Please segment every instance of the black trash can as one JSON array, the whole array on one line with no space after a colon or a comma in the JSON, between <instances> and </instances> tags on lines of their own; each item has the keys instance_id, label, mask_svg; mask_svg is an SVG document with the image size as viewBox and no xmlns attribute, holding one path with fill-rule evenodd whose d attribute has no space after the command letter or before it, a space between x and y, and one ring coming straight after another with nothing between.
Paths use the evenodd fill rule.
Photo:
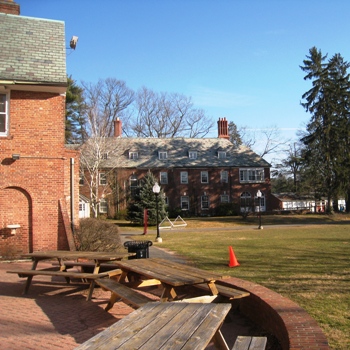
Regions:
<instances>
[{"instance_id":1,"label":"black trash can","mask_svg":"<svg viewBox=\"0 0 350 350\"><path fill-rule=\"evenodd\" d=\"M128 257L130 259L150 258L149 257L149 246L153 246L151 241L127 241L124 243L124 247L127 248L129 253L136 253L136 255Z\"/></svg>"}]
</instances>

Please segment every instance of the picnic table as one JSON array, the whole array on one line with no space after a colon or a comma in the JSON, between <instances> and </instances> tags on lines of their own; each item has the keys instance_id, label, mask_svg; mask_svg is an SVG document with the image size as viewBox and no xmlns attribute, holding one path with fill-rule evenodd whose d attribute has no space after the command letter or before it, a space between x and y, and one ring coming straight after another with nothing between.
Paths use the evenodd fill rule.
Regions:
<instances>
[{"instance_id":1,"label":"picnic table","mask_svg":"<svg viewBox=\"0 0 350 350\"><path fill-rule=\"evenodd\" d=\"M132 280L134 275L141 277L141 280L146 279L145 283L140 282L140 285L161 284L163 288L160 300L163 301L167 301L170 299L174 299L177 297L176 288L183 286L195 286L207 288L211 295L218 295L219 292L218 288L224 288L218 285L217 281L221 280L228 277L213 272L200 269L190 266L163 259L155 258L148 259L141 259L118 261L115 264L120 268L122 272L118 281L121 283ZM232 289L237 298L240 297L248 296L249 293Z\"/></svg>"},{"instance_id":2,"label":"picnic table","mask_svg":"<svg viewBox=\"0 0 350 350\"><path fill-rule=\"evenodd\" d=\"M227 344L221 333L220 328L231 307L229 303L211 304L172 302L164 303L155 302L157 303L149 303L138 309L87 341L76 348L76 350L97 349L123 349L127 350L132 349L150 349L154 350L161 349L185 349L189 350L196 349L205 349L208 344L213 341L217 349L229 350Z\"/></svg>"},{"instance_id":3,"label":"picnic table","mask_svg":"<svg viewBox=\"0 0 350 350\"><path fill-rule=\"evenodd\" d=\"M57 251L44 251L29 253L21 256L25 258L31 258L33 262L30 270L20 269L7 271L7 273L15 273L19 275L19 277L27 277L27 279L23 294L27 294L33 278L35 275L50 276L50 277L57 276L61 276L65 278L68 284L71 278L77 278L89 281L90 285L89 292L87 296L87 300L91 299L95 284L95 279L100 278L109 277L117 275L121 273L120 269L116 269L100 273L99 270L102 263L117 261L122 259L131 255L130 253L122 252L100 252L78 251L68 251L61 250ZM92 273L68 272L65 265L65 260L77 260L80 259L94 261L93 266L94 268ZM51 260L57 258L59 266L45 269L37 269L38 263L44 260Z\"/></svg>"}]
</instances>

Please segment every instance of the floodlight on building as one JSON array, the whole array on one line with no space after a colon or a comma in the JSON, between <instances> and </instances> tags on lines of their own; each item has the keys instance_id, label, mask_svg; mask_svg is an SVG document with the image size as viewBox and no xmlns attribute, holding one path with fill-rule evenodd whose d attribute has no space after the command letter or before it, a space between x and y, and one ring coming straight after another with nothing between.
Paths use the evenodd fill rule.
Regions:
<instances>
[{"instance_id":1,"label":"floodlight on building","mask_svg":"<svg viewBox=\"0 0 350 350\"><path fill-rule=\"evenodd\" d=\"M78 38L77 36L72 36L71 40L70 41L70 48L74 50L75 50L77 44Z\"/></svg>"}]
</instances>

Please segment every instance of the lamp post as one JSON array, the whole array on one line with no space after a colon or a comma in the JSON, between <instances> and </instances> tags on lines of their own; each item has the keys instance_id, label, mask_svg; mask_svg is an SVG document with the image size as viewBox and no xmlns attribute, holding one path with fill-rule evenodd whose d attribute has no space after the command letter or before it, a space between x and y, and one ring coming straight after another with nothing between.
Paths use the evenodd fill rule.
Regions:
<instances>
[{"instance_id":1,"label":"lamp post","mask_svg":"<svg viewBox=\"0 0 350 350\"><path fill-rule=\"evenodd\" d=\"M162 242L162 237L161 239L159 230L158 213L158 198L160 191L160 187L156 181L155 183L152 190L156 197L156 227L157 231L156 242Z\"/></svg>"},{"instance_id":2,"label":"lamp post","mask_svg":"<svg viewBox=\"0 0 350 350\"><path fill-rule=\"evenodd\" d=\"M259 214L258 212L259 218L259 225L258 229L263 229L263 228L261 224L261 200L262 194L260 190L258 190L256 195L258 199L259 205Z\"/></svg>"}]
</instances>

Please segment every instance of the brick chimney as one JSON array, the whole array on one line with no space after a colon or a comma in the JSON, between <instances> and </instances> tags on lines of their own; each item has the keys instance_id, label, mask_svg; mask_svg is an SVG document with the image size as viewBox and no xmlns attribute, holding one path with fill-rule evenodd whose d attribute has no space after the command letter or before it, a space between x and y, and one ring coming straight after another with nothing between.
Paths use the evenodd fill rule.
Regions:
<instances>
[{"instance_id":1,"label":"brick chimney","mask_svg":"<svg viewBox=\"0 0 350 350\"><path fill-rule=\"evenodd\" d=\"M14 15L19 15L20 13L20 5L16 3L12 0L0 0L0 13L2 13Z\"/></svg>"},{"instance_id":2,"label":"brick chimney","mask_svg":"<svg viewBox=\"0 0 350 350\"><path fill-rule=\"evenodd\" d=\"M228 130L228 120L227 122L226 118L219 118L218 123L218 137L221 138L229 139Z\"/></svg>"},{"instance_id":3,"label":"brick chimney","mask_svg":"<svg viewBox=\"0 0 350 350\"><path fill-rule=\"evenodd\" d=\"M120 119L118 117L114 122L114 137L122 137L122 123Z\"/></svg>"}]
</instances>

